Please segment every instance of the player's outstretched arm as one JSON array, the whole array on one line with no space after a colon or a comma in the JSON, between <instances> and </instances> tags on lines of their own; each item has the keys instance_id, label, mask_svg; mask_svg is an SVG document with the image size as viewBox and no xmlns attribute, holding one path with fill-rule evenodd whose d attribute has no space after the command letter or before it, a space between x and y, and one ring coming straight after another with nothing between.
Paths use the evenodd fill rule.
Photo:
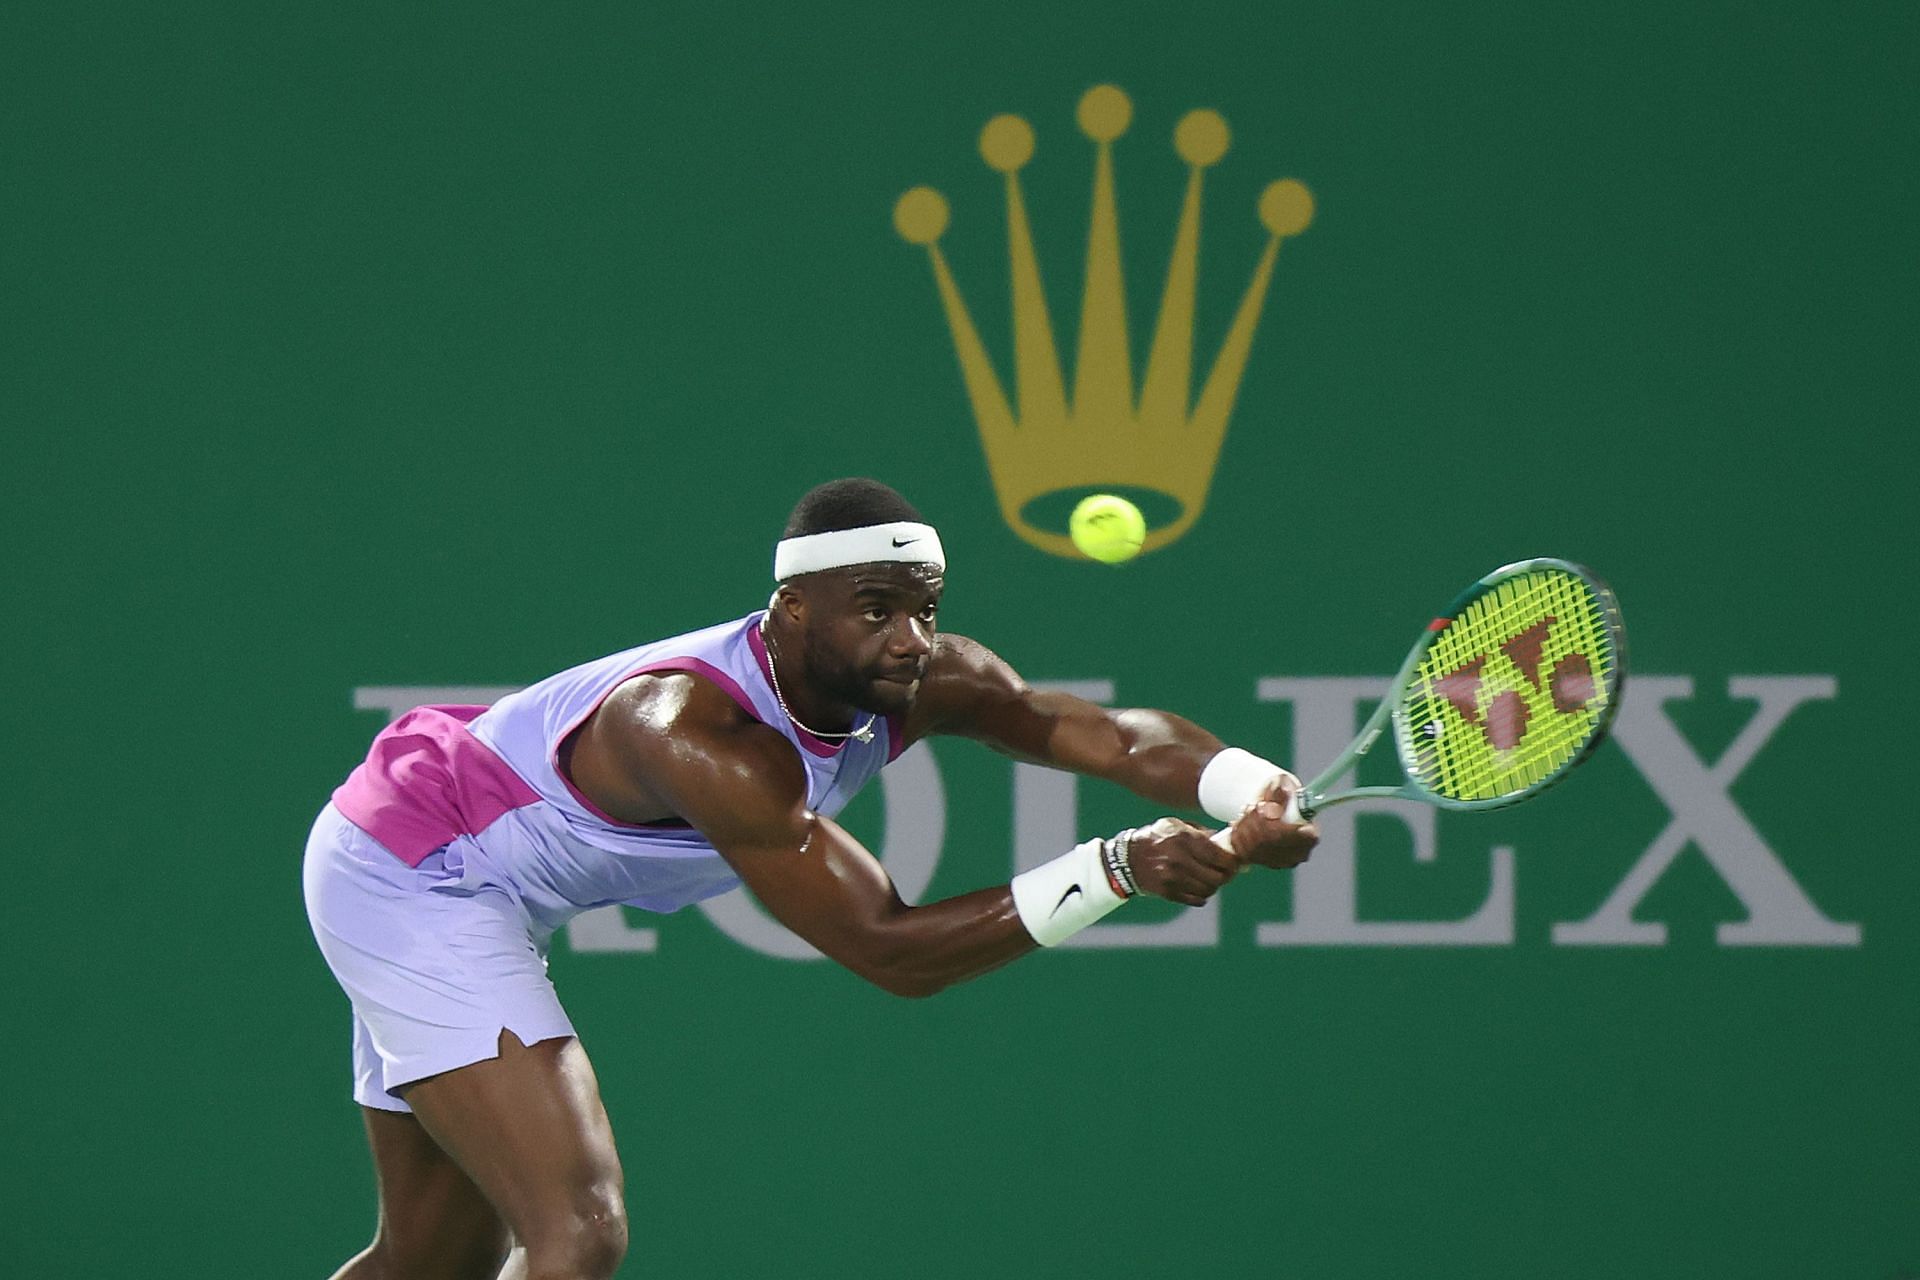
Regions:
<instances>
[{"instance_id":1,"label":"player's outstretched arm","mask_svg":"<svg viewBox=\"0 0 1920 1280\"><path fill-rule=\"evenodd\" d=\"M970 737L1012 757L1109 780L1157 803L1190 809L1202 808L1234 826L1234 848L1244 860L1279 867L1291 867L1306 859L1319 835L1310 824L1284 822L1285 806L1301 784L1291 773L1230 748L1194 722L1164 710L1107 708L1063 692L1034 690L1001 658L975 641L952 634L941 636L930 659L929 671L906 726L911 740L936 732Z\"/></svg>"},{"instance_id":2,"label":"player's outstretched arm","mask_svg":"<svg viewBox=\"0 0 1920 1280\"><path fill-rule=\"evenodd\" d=\"M844 829L806 808L804 771L786 739L743 714L726 694L691 676L638 679L614 694L585 728L572 753L574 782L616 816L650 817L675 812L703 832L775 918L831 958L892 993L920 997L992 970L1097 918L1128 896L1106 878L1107 842L1092 841L1009 884L913 908L902 902L881 864ZM1196 827L1168 818L1132 836L1127 866L1139 890L1191 904L1204 902L1241 867Z\"/></svg>"}]
</instances>

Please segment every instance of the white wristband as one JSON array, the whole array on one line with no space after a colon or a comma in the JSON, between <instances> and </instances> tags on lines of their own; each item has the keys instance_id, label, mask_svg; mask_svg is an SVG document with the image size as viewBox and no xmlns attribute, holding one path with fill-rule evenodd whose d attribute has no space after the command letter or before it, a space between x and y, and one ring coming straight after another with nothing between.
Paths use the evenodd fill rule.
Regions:
<instances>
[{"instance_id":1,"label":"white wristband","mask_svg":"<svg viewBox=\"0 0 1920 1280\"><path fill-rule=\"evenodd\" d=\"M1240 818L1249 805L1258 800L1272 781L1283 772L1280 766L1237 747L1227 747L1214 756L1203 769L1198 782L1198 799L1203 810L1218 821L1230 823Z\"/></svg>"},{"instance_id":2,"label":"white wristband","mask_svg":"<svg viewBox=\"0 0 1920 1280\"><path fill-rule=\"evenodd\" d=\"M1095 838L1078 845L1060 857L1018 875L1011 882L1014 903L1024 927L1041 946L1050 947L1101 919L1125 901L1109 884L1104 854L1104 841Z\"/></svg>"}]
</instances>

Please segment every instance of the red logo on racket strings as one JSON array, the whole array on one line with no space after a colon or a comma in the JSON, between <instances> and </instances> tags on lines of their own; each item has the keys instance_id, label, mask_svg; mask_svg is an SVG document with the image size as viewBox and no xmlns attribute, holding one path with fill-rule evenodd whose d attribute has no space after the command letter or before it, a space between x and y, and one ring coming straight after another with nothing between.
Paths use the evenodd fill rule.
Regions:
<instances>
[{"instance_id":1,"label":"red logo on racket strings","mask_svg":"<svg viewBox=\"0 0 1920 1280\"><path fill-rule=\"evenodd\" d=\"M1507 689L1494 696L1483 711L1480 704L1489 655L1483 653L1431 681L1432 694L1446 700L1468 724L1478 727L1489 745L1500 751L1512 750L1525 737L1534 712L1519 690ZM1590 658L1571 652L1558 660L1544 677L1544 687L1556 712L1569 715L1584 710L1597 693ZM1543 690L1542 666L1546 642L1558 620L1551 614L1502 642L1498 650L1535 691Z\"/></svg>"}]
</instances>

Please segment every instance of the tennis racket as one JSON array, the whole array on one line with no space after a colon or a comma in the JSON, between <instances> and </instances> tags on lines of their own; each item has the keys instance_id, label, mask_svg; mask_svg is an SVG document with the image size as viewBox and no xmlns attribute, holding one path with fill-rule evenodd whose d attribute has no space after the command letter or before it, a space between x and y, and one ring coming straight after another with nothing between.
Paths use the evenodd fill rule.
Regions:
<instances>
[{"instance_id":1,"label":"tennis racket","mask_svg":"<svg viewBox=\"0 0 1920 1280\"><path fill-rule=\"evenodd\" d=\"M1591 755L1604 738L1617 711L1626 673L1625 637L1620 611L1612 591L1591 570L1567 561L1541 557L1504 566L1473 584L1427 625L1374 714L1346 750L1291 798L1286 819L1303 822L1332 805L1370 797L1402 797L1453 810L1493 810L1522 802L1555 784ZM1404 780L1398 784L1328 789L1359 763L1390 726Z\"/></svg>"}]
</instances>

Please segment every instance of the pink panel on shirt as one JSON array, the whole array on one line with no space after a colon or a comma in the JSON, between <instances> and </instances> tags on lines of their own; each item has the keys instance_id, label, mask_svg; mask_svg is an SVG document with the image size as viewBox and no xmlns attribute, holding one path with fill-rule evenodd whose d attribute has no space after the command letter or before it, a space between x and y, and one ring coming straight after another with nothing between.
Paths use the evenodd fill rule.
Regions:
<instances>
[{"instance_id":1,"label":"pink panel on shirt","mask_svg":"<svg viewBox=\"0 0 1920 1280\"><path fill-rule=\"evenodd\" d=\"M459 835L477 834L509 811L539 802L539 794L465 727L488 708L484 706L424 706L413 709L385 728L374 740L367 758L332 795L339 812L412 867Z\"/></svg>"}]
</instances>

